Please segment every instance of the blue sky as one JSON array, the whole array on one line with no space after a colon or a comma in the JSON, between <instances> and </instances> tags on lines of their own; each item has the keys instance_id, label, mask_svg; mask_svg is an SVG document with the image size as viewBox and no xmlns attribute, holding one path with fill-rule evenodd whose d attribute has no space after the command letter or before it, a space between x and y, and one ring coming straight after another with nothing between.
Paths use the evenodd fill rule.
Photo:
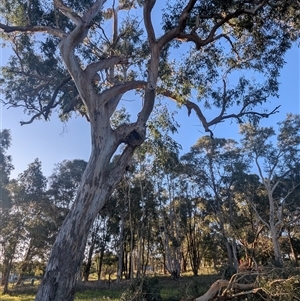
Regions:
<instances>
[{"instance_id":1,"label":"blue sky","mask_svg":"<svg viewBox=\"0 0 300 301\"><path fill-rule=\"evenodd\" d=\"M51 174L55 164L60 162L65 159L81 159L88 160L90 153L90 134L88 121L81 117L73 117L68 123L62 123L56 116L52 116L49 122L41 121L35 121L31 124L22 126L20 124L21 120L29 120L28 116L24 115L21 109L9 108L1 106L1 110L0 129L10 129L12 136L12 145L8 152L12 157L15 168L10 177L15 178L20 173L26 169L29 163L33 162L35 158L39 158L42 162L43 170L45 177ZM272 116L262 122L263 126L271 126L284 119L287 113L300 114L300 53L299 48L294 47L287 53L286 58L287 63L282 72L280 80L281 83L279 99L270 99L266 107L272 109L281 103L280 113ZM179 124L180 124L179 133L175 135L176 141L181 144L183 148L182 152L187 152L197 139L206 134L194 114L188 118L186 108L178 109L170 100L166 99L165 103L169 104L170 108L174 109L178 112L176 116ZM215 136L228 138L239 139L238 132L238 126L229 120L212 128ZM4 64L9 54L8 49L1 48L1 64ZM214 111L206 113L210 116L214 116ZM133 103L140 101L137 98ZM126 101L122 102L126 105Z\"/></svg>"}]
</instances>

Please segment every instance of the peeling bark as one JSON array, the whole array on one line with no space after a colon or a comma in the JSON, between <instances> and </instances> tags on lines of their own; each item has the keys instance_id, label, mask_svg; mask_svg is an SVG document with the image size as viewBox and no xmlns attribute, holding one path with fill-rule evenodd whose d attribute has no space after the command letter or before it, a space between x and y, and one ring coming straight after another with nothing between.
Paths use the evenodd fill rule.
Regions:
<instances>
[{"instance_id":1,"label":"peeling bark","mask_svg":"<svg viewBox=\"0 0 300 301\"><path fill-rule=\"evenodd\" d=\"M113 131L107 125L107 117L99 112L93 115L91 121L93 150L86 169L83 175L82 182L78 194L74 203L61 228L53 247L48 263L44 278L36 296L36 301L70 301L74 300L76 277L78 275L82 260L89 230L98 213L104 206L116 185L118 184L133 153L134 148L128 146L124 151L115 167L111 168L109 163L118 145L118 142Z\"/></svg>"}]
</instances>

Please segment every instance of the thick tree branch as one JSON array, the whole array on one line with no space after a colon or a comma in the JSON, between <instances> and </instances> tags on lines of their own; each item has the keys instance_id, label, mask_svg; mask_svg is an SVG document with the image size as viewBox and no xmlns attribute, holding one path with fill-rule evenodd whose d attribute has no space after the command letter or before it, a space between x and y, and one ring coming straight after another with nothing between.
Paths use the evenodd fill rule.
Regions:
<instances>
[{"instance_id":1,"label":"thick tree branch","mask_svg":"<svg viewBox=\"0 0 300 301\"><path fill-rule=\"evenodd\" d=\"M92 63L85 69L84 73L86 78L88 78L91 80L97 72L112 67L117 64L127 64L128 62L127 60L120 57L109 57L111 58L104 59L98 62Z\"/></svg>"},{"instance_id":2,"label":"thick tree branch","mask_svg":"<svg viewBox=\"0 0 300 301\"><path fill-rule=\"evenodd\" d=\"M161 37L156 41L155 34L151 19L151 12L156 2L155 0L147 0L144 6L144 17L145 25L148 36L149 42L151 46L151 58L149 63L147 84L145 92L145 98L143 107L138 117L138 124L142 125L146 123L153 109L155 97L155 92L157 83L158 73L159 58L161 50L164 46L178 35L186 26L186 22L188 18L190 12L194 6L197 0L190 0L186 6L183 10L179 18L177 27L169 31Z\"/></svg>"},{"instance_id":3,"label":"thick tree branch","mask_svg":"<svg viewBox=\"0 0 300 301\"><path fill-rule=\"evenodd\" d=\"M232 19L235 18L243 13L243 10L239 9L234 12L229 14L224 17L212 27L212 28L206 39L201 39L195 31L190 32L192 33L188 33L180 32L180 33L177 37L178 40L191 41L195 43L196 47L197 51L198 50L202 47L224 36L225 35L221 35L215 36L215 35L218 29L227 22Z\"/></svg>"},{"instance_id":4,"label":"thick tree branch","mask_svg":"<svg viewBox=\"0 0 300 301\"><path fill-rule=\"evenodd\" d=\"M33 115L30 120L26 121L20 121L20 125L22 126L27 124L31 124L34 120L38 119L42 114L41 112L38 113Z\"/></svg>"},{"instance_id":5,"label":"thick tree branch","mask_svg":"<svg viewBox=\"0 0 300 301\"><path fill-rule=\"evenodd\" d=\"M91 7L91 8L84 13L82 19L84 22L90 24L91 22L96 16L100 11L102 8L104 4L107 0L97 0Z\"/></svg>"},{"instance_id":6,"label":"thick tree branch","mask_svg":"<svg viewBox=\"0 0 300 301\"><path fill-rule=\"evenodd\" d=\"M82 99L88 110L89 109L92 104L93 99L97 98L97 95L93 89L91 81L96 72L96 65L98 68L100 63L92 64L90 68L87 68L86 73L91 79L87 82L85 78L85 74L76 58L75 53L75 47L81 43L86 36L87 36L91 21L99 12L106 0L100 0L96 1L92 7L84 13L83 18L78 18L78 16L74 16L74 12L66 6L59 0L55 0L55 2L64 13L74 21L77 26L70 34L61 41L60 46L59 44L62 57L66 65L69 72L74 80L75 84ZM90 112L88 111L88 115L90 116Z\"/></svg>"},{"instance_id":7,"label":"thick tree branch","mask_svg":"<svg viewBox=\"0 0 300 301\"><path fill-rule=\"evenodd\" d=\"M156 0L146 0L144 6L144 22L147 33L150 46L150 47L156 43L156 39L151 17L151 12L156 2Z\"/></svg>"},{"instance_id":8,"label":"thick tree branch","mask_svg":"<svg viewBox=\"0 0 300 301\"><path fill-rule=\"evenodd\" d=\"M190 0L186 6L183 10L181 16L179 18L179 23L178 28L181 33L184 29L185 29L187 20L191 11L194 7L197 1L198 0Z\"/></svg>"},{"instance_id":9,"label":"thick tree branch","mask_svg":"<svg viewBox=\"0 0 300 301\"><path fill-rule=\"evenodd\" d=\"M83 24L77 26L71 33L60 42L59 46L61 55L68 70L74 81L80 95L88 110L88 108L92 101L92 99L96 97L96 93L93 89L91 82L87 82L84 77L84 72L81 67L75 55L75 48L86 36L88 32L88 28L87 24L81 23Z\"/></svg>"},{"instance_id":10,"label":"thick tree branch","mask_svg":"<svg viewBox=\"0 0 300 301\"><path fill-rule=\"evenodd\" d=\"M144 141L146 134L145 128L143 125L142 127L136 122L128 124L123 124L121 125L115 129L115 133L117 141L119 141L119 143L124 143L131 146L135 147L139 145Z\"/></svg>"},{"instance_id":11,"label":"thick tree branch","mask_svg":"<svg viewBox=\"0 0 300 301\"><path fill-rule=\"evenodd\" d=\"M73 21L76 25L80 25L82 22L83 21L82 18L69 7L64 4L61 0L54 0L54 6L63 14L68 18Z\"/></svg>"},{"instance_id":12,"label":"thick tree branch","mask_svg":"<svg viewBox=\"0 0 300 301\"><path fill-rule=\"evenodd\" d=\"M115 96L120 94L124 94L124 93L134 89L137 89L145 87L146 83L145 81L129 81L131 82L126 82L122 84L116 85L106 90L99 94L99 95L101 98L101 102L106 103L107 103Z\"/></svg>"},{"instance_id":13,"label":"thick tree branch","mask_svg":"<svg viewBox=\"0 0 300 301\"><path fill-rule=\"evenodd\" d=\"M254 9L250 10L252 9L243 9L245 13L255 15L257 12L259 10L265 6L269 1L270 0L266 0L262 1L251 1L253 2L247 1L249 4L249 2L251 3L256 2L253 4L257 4Z\"/></svg>"},{"instance_id":14,"label":"thick tree branch","mask_svg":"<svg viewBox=\"0 0 300 301\"><path fill-rule=\"evenodd\" d=\"M107 178L107 183L112 186L120 181L126 170L126 169L131 163L132 156L134 151L136 147L130 146L132 145L127 145L118 159L111 171L110 169L108 180Z\"/></svg>"},{"instance_id":15,"label":"thick tree branch","mask_svg":"<svg viewBox=\"0 0 300 301\"><path fill-rule=\"evenodd\" d=\"M31 25L21 26L11 26L0 23L0 29L2 29L2 31L6 33L17 32L23 32L28 33L33 32L31 33L38 32L44 32L62 38L66 37L66 33L63 31L59 29L53 28L49 26L35 26Z\"/></svg>"},{"instance_id":16,"label":"thick tree branch","mask_svg":"<svg viewBox=\"0 0 300 301\"><path fill-rule=\"evenodd\" d=\"M170 30L158 39L159 50L160 49L161 49L169 42L173 39L179 36L184 30L186 26L187 22L187 20L191 11L194 7L197 1L198 0L190 0L183 10L179 18L178 22L178 26L171 30Z\"/></svg>"},{"instance_id":17,"label":"thick tree branch","mask_svg":"<svg viewBox=\"0 0 300 301\"><path fill-rule=\"evenodd\" d=\"M109 117L111 117L115 111L123 95L123 93L118 95L117 95L113 97L109 100L107 104L108 108L108 113Z\"/></svg>"},{"instance_id":18,"label":"thick tree branch","mask_svg":"<svg viewBox=\"0 0 300 301\"><path fill-rule=\"evenodd\" d=\"M255 288L251 290L250 290L237 293L235 293L231 295L231 298L235 298L241 296L243 296L251 294L256 294L261 291L263 291L263 289L261 288Z\"/></svg>"}]
</instances>

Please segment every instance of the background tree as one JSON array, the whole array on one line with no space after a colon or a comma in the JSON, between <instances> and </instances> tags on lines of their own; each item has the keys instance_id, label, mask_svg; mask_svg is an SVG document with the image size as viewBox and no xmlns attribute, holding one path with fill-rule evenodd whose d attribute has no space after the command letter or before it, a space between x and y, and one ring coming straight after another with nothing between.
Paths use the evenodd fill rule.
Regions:
<instances>
[{"instance_id":1,"label":"background tree","mask_svg":"<svg viewBox=\"0 0 300 301\"><path fill-rule=\"evenodd\" d=\"M69 210L75 199L78 188L80 184L82 175L86 167L87 163L83 160L76 159L71 161L69 160L65 160L57 164L49 178L49 186L48 193L52 196L53 202L57 207L64 208Z\"/></svg>"},{"instance_id":2,"label":"background tree","mask_svg":"<svg viewBox=\"0 0 300 301\"><path fill-rule=\"evenodd\" d=\"M88 281L90 272L92 265L92 260L94 253L94 251L100 243L100 238L99 240L100 232L101 231L105 232L105 228L103 226L104 221L102 220L101 216L100 216L95 219L95 220L91 229L90 232L87 242L87 247L86 245L87 251L87 255L86 262L84 262L83 267L83 277L84 281Z\"/></svg>"},{"instance_id":3,"label":"background tree","mask_svg":"<svg viewBox=\"0 0 300 301\"><path fill-rule=\"evenodd\" d=\"M68 118L71 111L76 110L88 119L91 126L92 148L91 155L73 206L63 224L52 249L44 279L35 300L73 300L75 282L83 257L88 232L97 214L103 207L116 186L120 182L136 148L146 139L146 124L154 106L157 92L169 97L188 107L189 113L194 109L206 132L211 132L210 127L229 118L243 119L249 117L255 120L265 117L270 113L259 113L254 110L256 105L261 105L269 95L277 94L279 69L284 65L283 55L298 37L299 25L296 12L299 8L299 2L289 1L275 5L266 1L205 1L200 3L196 0L168 2L163 18L163 32L155 30L151 17L156 1L109 1L106 6L106 0L64 2L56 0L46 5L41 1L30 2L6 1L1 3L1 28L4 38L9 40L14 53L7 66L2 69L2 84L6 102L13 106L23 107L31 116L29 123L38 118L48 119L52 109L59 108L62 118ZM123 94L132 90L139 90L141 94L141 108L135 119L128 124L112 129L110 119L121 99ZM203 100L203 104L220 109L216 117L209 121L204 117L201 107L190 100L197 97ZM188 41L186 54L179 63L169 60L169 54L182 43ZM258 81L241 76L234 87L228 84L232 76L250 68ZM121 144L125 145L113 168L109 165ZM106 20L112 20L113 28L111 38L104 30ZM138 21L134 11L143 6L143 23ZM128 11L122 22L118 22L124 10ZM236 114L229 110L236 104Z\"/></svg>"},{"instance_id":4,"label":"background tree","mask_svg":"<svg viewBox=\"0 0 300 301\"><path fill-rule=\"evenodd\" d=\"M10 203L9 192L7 188L7 186L9 182L9 178L11 170L14 168L12 164L12 160L11 156L6 154L6 152L10 146L11 144L11 136L9 130L5 129L4 129L0 131L0 190L1 192L0 197L1 195L0 203L1 213L4 216L5 209L10 207Z\"/></svg>"},{"instance_id":5,"label":"background tree","mask_svg":"<svg viewBox=\"0 0 300 301\"><path fill-rule=\"evenodd\" d=\"M209 252L209 248L211 247L213 240L213 235L209 226L210 221L208 211L207 213L206 207L207 203L200 197L186 198L180 198L181 204L181 220L183 224L183 229L185 237L187 250L187 254L193 274L197 276L200 268L200 264L204 261Z\"/></svg>"},{"instance_id":6,"label":"background tree","mask_svg":"<svg viewBox=\"0 0 300 301\"><path fill-rule=\"evenodd\" d=\"M236 142L230 139L212 139L207 136L199 139L196 144L192 147L190 152L184 155L182 159L186 162L188 172L192 177L198 187L200 195L208 202L207 206L211 208L214 216L214 220L215 230L219 232L223 237L224 246L226 246L229 266L234 266L237 270L239 258L238 258L236 240L237 238L233 230L235 226L234 223L239 224L239 218L237 214L237 208L233 197L234 191L234 187L245 175L248 169L248 164Z\"/></svg>"},{"instance_id":7,"label":"background tree","mask_svg":"<svg viewBox=\"0 0 300 301\"><path fill-rule=\"evenodd\" d=\"M6 179L5 193L6 200L1 208L1 243L3 252L2 257L3 262L2 268L4 291L7 291L7 280L13 265L20 267L16 267L19 277L16 284L21 284L25 276L34 274L36 268L44 272L44 266L48 259L50 249L53 243L59 228L69 209L64 207L73 199L82 174L84 170L86 163L80 160L66 161L60 163L51 177L50 190L47 189L48 180L43 176L42 171L41 162L37 159L29 165L27 169L19 175L17 179ZM2 162L9 172L9 156L6 162ZM9 135L1 141L8 142ZM19 258L18 263L16 262L15 258ZM4 173L2 179L5 180Z\"/></svg>"},{"instance_id":8,"label":"background tree","mask_svg":"<svg viewBox=\"0 0 300 301\"><path fill-rule=\"evenodd\" d=\"M45 260L47 250L46 246L48 242L48 234L51 233L51 224L43 214L46 210L47 206L45 191L46 187L46 179L42 174L40 161L37 159L32 163L28 167L24 172L20 174L17 180L11 180L9 187L11 198L11 206L10 210L6 212L10 221L3 229L3 233L7 233L6 242L4 248L4 261L12 265L13 260L16 256L20 257L24 256L22 261L18 283L20 283L25 272L28 272L29 265L34 256L42 255L41 258ZM11 267L7 267L8 275Z\"/></svg>"},{"instance_id":9,"label":"background tree","mask_svg":"<svg viewBox=\"0 0 300 301\"><path fill-rule=\"evenodd\" d=\"M10 213L13 205L9 191L10 173L13 168L11 156L7 155L6 153L11 143L11 136L9 130L4 129L0 131L0 199L0 212L1 216L0 221L1 230L0 234L1 250L1 267L2 279L1 283L4 287L3 293L7 292L8 288L8 283L10 272L12 265L13 256L14 256L17 243L17 238L13 236L17 230L15 226L17 222L17 218Z\"/></svg>"},{"instance_id":10,"label":"background tree","mask_svg":"<svg viewBox=\"0 0 300 301\"><path fill-rule=\"evenodd\" d=\"M279 131L276 145L271 139L276 135L273 127L266 128L260 127L254 127L249 124L241 126L241 132L244 136L243 141L244 150L253 158L254 163L257 168L261 183L265 190L268 203L268 214L267 218L262 217L257 209L256 211L264 225L269 229L273 245L275 261L278 265L283 266L283 259L280 247L279 238L281 236L284 226L284 216L288 212L286 209L290 195L299 183L292 182L290 189L280 189L284 182L286 177L296 171L298 166L300 151L299 153L300 134L299 130L300 122L300 116L289 114L284 122L279 123ZM257 208L258 204L255 204L253 208Z\"/></svg>"},{"instance_id":11,"label":"background tree","mask_svg":"<svg viewBox=\"0 0 300 301\"><path fill-rule=\"evenodd\" d=\"M265 254L262 247L268 245L264 238L263 234L265 234L265 226L257 216L255 209L253 208L253 204L263 204L265 201L265 196L261 189L261 184L257 175L249 173L244 175L234 184L233 197L236 207L236 221L231 224L232 226L231 231L233 231L234 235L238 240L240 244L241 262L243 267L246 268L257 267L257 263L265 264L264 257ZM260 214L266 216L267 214L267 210L266 206L261 206Z\"/></svg>"},{"instance_id":12,"label":"background tree","mask_svg":"<svg viewBox=\"0 0 300 301\"><path fill-rule=\"evenodd\" d=\"M287 196L286 201L285 213L283 217L284 219L284 231L286 231L288 236L289 246L287 253L292 255L292 259L297 267L299 265L298 260L298 255L300 251L299 246L300 246L298 233L300 216L299 205L300 182L299 171L300 170L299 165L299 161L292 173L285 177L279 185L278 189L279 191L283 190L284 192L281 194Z\"/></svg>"},{"instance_id":13,"label":"background tree","mask_svg":"<svg viewBox=\"0 0 300 301\"><path fill-rule=\"evenodd\" d=\"M47 206L46 193L46 187L47 181L42 172L41 162L37 159L31 163L25 171L19 175L13 193L15 200L15 205L17 205L20 211L23 216L22 220L23 220L24 233L23 240L25 255L22 261L22 265L20 271L20 275L17 283L20 284L23 276L28 270L28 268L33 257L38 251L39 247L42 248L42 255L46 250L44 244L47 244L48 233L51 229L50 225L43 220L43 208Z\"/></svg>"}]
</instances>

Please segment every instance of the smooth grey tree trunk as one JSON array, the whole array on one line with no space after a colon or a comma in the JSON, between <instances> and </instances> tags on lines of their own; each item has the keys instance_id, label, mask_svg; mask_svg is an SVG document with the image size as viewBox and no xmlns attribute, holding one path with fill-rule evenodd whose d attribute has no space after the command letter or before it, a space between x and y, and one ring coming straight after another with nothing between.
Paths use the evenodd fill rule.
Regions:
<instances>
[{"instance_id":1,"label":"smooth grey tree trunk","mask_svg":"<svg viewBox=\"0 0 300 301\"><path fill-rule=\"evenodd\" d=\"M125 219L125 213L126 212L122 213L120 229L119 245L118 254L118 264L117 277L117 281L120 282L122 278L123 267L124 249L124 237Z\"/></svg>"},{"instance_id":2,"label":"smooth grey tree trunk","mask_svg":"<svg viewBox=\"0 0 300 301\"><path fill-rule=\"evenodd\" d=\"M35 299L37 301L73 301L75 292L76 279L82 262L88 234L94 220L99 212L103 207L117 184L121 179L122 175L120 169L125 170L127 164L133 153L133 148L129 148L125 154L125 158L120 157L118 164L114 167L109 165L109 161L116 149L114 138L109 127L104 125L109 124L103 114L95 114L94 119L91 123L92 129L92 143L93 147L91 156L83 176L81 185L74 203L64 222L53 246L44 277ZM98 128L102 126L101 130Z\"/></svg>"}]
</instances>

